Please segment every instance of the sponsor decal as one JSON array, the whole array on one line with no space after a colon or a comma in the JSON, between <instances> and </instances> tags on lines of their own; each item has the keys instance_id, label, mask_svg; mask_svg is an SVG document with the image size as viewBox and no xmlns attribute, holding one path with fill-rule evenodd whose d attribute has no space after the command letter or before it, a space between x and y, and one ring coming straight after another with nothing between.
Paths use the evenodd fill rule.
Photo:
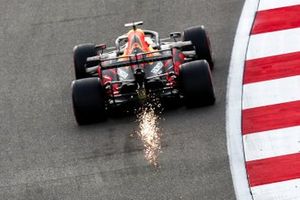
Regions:
<instances>
[{"instance_id":1,"label":"sponsor decal","mask_svg":"<svg viewBox=\"0 0 300 200\"><path fill-rule=\"evenodd\" d=\"M158 62L155 67L150 71L155 74L161 73L161 70L163 66L163 63L162 62Z\"/></svg>"},{"instance_id":2,"label":"sponsor decal","mask_svg":"<svg viewBox=\"0 0 300 200\"><path fill-rule=\"evenodd\" d=\"M127 79L127 78L129 74L123 69L118 69L118 75L123 79Z\"/></svg>"}]
</instances>

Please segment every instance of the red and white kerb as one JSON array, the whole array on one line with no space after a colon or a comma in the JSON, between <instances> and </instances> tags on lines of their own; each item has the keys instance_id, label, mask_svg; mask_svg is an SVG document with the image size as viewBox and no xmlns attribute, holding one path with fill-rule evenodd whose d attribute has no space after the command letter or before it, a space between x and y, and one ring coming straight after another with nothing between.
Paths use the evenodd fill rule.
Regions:
<instances>
[{"instance_id":1,"label":"red and white kerb","mask_svg":"<svg viewBox=\"0 0 300 200\"><path fill-rule=\"evenodd\" d=\"M300 200L300 0L260 0L259 7L252 27L246 59L243 82L242 113L242 130L247 172L250 187L254 200Z\"/></svg>"}]
</instances>

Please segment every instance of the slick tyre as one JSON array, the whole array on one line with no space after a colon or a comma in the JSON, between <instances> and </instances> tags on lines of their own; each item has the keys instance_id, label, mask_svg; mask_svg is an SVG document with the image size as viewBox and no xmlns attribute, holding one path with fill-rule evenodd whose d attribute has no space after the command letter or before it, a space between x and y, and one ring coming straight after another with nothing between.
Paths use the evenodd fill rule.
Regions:
<instances>
[{"instance_id":1,"label":"slick tyre","mask_svg":"<svg viewBox=\"0 0 300 200\"><path fill-rule=\"evenodd\" d=\"M84 125L104 121L107 117L106 113L104 95L104 91L99 78L87 78L73 81L72 86L72 97L74 114L77 122L80 125Z\"/></svg>"},{"instance_id":2,"label":"slick tyre","mask_svg":"<svg viewBox=\"0 0 300 200\"><path fill-rule=\"evenodd\" d=\"M88 67L95 66L99 63L92 63L94 62L88 63L86 61L88 57L96 56L97 55L97 51L94 44L82 44L74 47L73 51L74 67L75 71L75 75L76 79L80 79L89 77L89 76L86 72L86 68Z\"/></svg>"},{"instance_id":3,"label":"slick tyre","mask_svg":"<svg viewBox=\"0 0 300 200\"><path fill-rule=\"evenodd\" d=\"M210 42L209 38L205 30L204 26L194 26L196 27L191 27L184 30L182 40L185 41L191 41L195 48L196 54L196 59L200 60L203 59L207 60L208 64L209 62L210 69L213 69L214 67ZM193 47L191 46L187 47L186 47L183 49L187 51L189 50L193 50Z\"/></svg>"},{"instance_id":4,"label":"slick tyre","mask_svg":"<svg viewBox=\"0 0 300 200\"><path fill-rule=\"evenodd\" d=\"M180 83L182 91L184 97L184 101L187 107L196 107L209 105L213 105L215 102L215 97L214 90L212 82L211 73L208 62L205 60L196 60L182 65L180 71Z\"/></svg>"}]
</instances>

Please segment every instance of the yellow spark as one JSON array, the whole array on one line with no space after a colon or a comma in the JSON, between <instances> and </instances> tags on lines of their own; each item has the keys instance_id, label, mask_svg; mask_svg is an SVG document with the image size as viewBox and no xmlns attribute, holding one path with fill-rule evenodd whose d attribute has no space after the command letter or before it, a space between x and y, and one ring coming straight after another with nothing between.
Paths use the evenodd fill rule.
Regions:
<instances>
[{"instance_id":1,"label":"yellow spark","mask_svg":"<svg viewBox=\"0 0 300 200\"><path fill-rule=\"evenodd\" d=\"M146 160L152 165L155 167L158 167L158 158L161 151L161 137L159 132L158 123L158 117L155 113L154 109L151 106L143 109L142 110L138 116L139 126L139 130L138 134L143 143L144 147L144 151Z\"/></svg>"}]
</instances>

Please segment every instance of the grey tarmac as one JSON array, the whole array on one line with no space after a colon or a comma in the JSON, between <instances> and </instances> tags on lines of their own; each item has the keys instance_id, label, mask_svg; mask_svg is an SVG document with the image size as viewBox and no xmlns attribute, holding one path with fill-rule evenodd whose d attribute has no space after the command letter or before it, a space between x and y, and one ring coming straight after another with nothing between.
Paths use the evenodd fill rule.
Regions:
<instances>
[{"instance_id":1,"label":"grey tarmac","mask_svg":"<svg viewBox=\"0 0 300 200\"><path fill-rule=\"evenodd\" d=\"M1 0L0 9L0 199L25 200L78 200L96 200L103 199L114 200L173 199L230 200L235 199L229 166L226 143L225 122L225 100L227 75L233 41L243 2L242 0L126 0L48 0ZM163 112L159 123L162 133L162 152L160 156L160 169L154 169L148 165L143 156L142 144L135 135L138 126L134 116L110 119L105 123L82 127L76 125L72 110L70 85L74 75L72 64L72 49L75 44L90 42L113 44L115 38L128 30L122 24L139 20L144 20L144 28L156 30L164 36L173 31L180 31L192 25L204 24L209 32L215 57L215 68L213 75L217 100L214 106L196 109L187 109L183 107Z\"/></svg>"}]
</instances>

